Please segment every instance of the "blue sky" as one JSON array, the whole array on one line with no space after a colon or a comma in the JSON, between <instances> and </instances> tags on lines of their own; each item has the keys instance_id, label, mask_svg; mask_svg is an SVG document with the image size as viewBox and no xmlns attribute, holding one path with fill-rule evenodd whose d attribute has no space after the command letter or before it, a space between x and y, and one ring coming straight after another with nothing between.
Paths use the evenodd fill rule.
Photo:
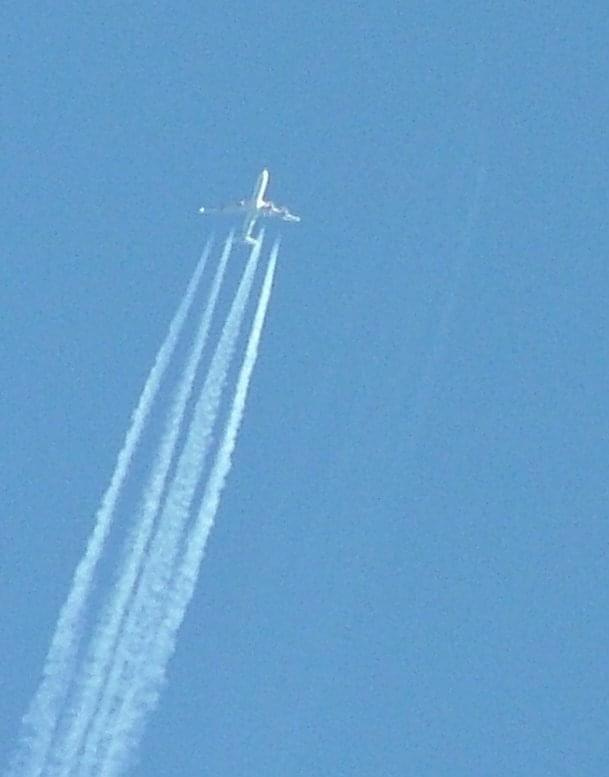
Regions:
<instances>
[{"instance_id":1,"label":"blue sky","mask_svg":"<svg viewBox=\"0 0 609 777\"><path fill-rule=\"evenodd\" d=\"M232 775L606 775L609 769L606 729L608 706L608 323L607 206L609 14L600 2L583 11L568 3L230 3L6 3L1 8L4 195L0 396L3 400L0 626L0 758L6 763L38 679L52 630L143 381L207 236L227 226L198 217L197 207L246 195L262 165L271 169L271 196L302 215L302 224L285 226L274 295L231 477L159 710L152 720L133 775Z\"/></svg>"}]
</instances>

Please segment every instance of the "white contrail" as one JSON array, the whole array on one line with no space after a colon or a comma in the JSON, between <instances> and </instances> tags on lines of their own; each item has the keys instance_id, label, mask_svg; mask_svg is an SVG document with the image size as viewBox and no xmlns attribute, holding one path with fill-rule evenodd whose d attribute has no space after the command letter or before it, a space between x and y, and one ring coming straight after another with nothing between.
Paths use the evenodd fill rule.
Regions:
<instances>
[{"instance_id":1,"label":"white contrail","mask_svg":"<svg viewBox=\"0 0 609 777\"><path fill-rule=\"evenodd\" d=\"M126 691L109 732L109 746L104 758L96 763L95 777L114 777L123 770L131 753L139 742L147 715L156 707L161 688L165 679L167 665L174 651L178 631L193 594L208 536L213 525L220 499L232 462L232 456L243 415L250 381L257 357L262 331L271 293L279 245L278 240L273 246L248 341L245 356L238 377L234 396L221 442L205 488L200 511L189 534L185 550L171 584L169 598L164 607L164 617L148 640L145 650L145 660L140 664L139 673L132 681Z\"/></svg>"},{"instance_id":2,"label":"white contrail","mask_svg":"<svg viewBox=\"0 0 609 777\"><path fill-rule=\"evenodd\" d=\"M8 773L20 777L38 777L56 728L62 705L69 690L78 653L83 616L96 568L102 553L120 493L162 380L174 351L197 290L212 244L211 238L205 248L172 321L165 339L156 356L155 361L133 414L108 487L95 516L94 527L85 552L76 569L67 599L61 610L43 669L43 678L23 720L24 729L18 749Z\"/></svg>"},{"instance_id":3,"label":"white contrail","mask_svg":"<svg viewBox=\"0 0 609 777\"><path fill-rule=\"evenodd\" d=\"M252 251L215 351L199 398L197 402L182 453L179 458L173 480L169 488L157 530L146 561L115 652L102 696L86 738L84 752L79 756L80 741L72 738L68 749L60 748L59 759L63 767L56 774L66 777L78 756L78 775L99 774L100 757L112 736L110 722L116 708L122 707L123 700L148 659L146 652L164 615L163 605L196 490L212 439L212 432L217 417L222 392L241 327L262 244L262 234Z\"/></svg>"},{"instance_id":4,"label":"white contrail","mask_svg":"<svg viewBox=\"0 0 609 777\"><path fill-rule=\"evenodd\" d=\"M70 759L81 741L96 709L108 674L132 593L146 553L165 486L199 363L205 346L233 241L232 231L225 243L184 372L176 389L165 423L165 429L138 512L138 517L126 540L124 560L114 591L107 604L95 630L86 659L76 679L76 687L67 711L61 718L62 729L66 732L64 741L54 749L62 751L62 758ZM50 760L54 760L54 753L50 754Z\"/></svg>"}]
</instances>

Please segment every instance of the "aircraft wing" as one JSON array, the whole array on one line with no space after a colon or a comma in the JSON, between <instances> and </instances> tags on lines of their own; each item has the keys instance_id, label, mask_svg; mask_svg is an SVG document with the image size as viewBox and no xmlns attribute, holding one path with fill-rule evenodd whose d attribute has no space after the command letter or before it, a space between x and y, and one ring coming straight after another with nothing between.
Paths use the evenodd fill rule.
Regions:
<instances>
[{"instance_id":1,"label":"aircraft wing","mask_svg":"<svg viewBox=\"0 0 609 777\"><path fill-rule=\"evenodd\" d=\"M247 209L245 204L239 203L218 207L200 207L199 212L203 214L214 214L229 215L243 212Z\"/></svg>"},{"instance_id":2,"label":"aircraft wing","mask_svg":"<svg viewBox=\"0 0 609 777\"><path fill-rule=\"evenodd\" d=\"M281 215L281 220L288 222L300 222L302 218L284 209L284 211Z\"/></svg>"},{"instance_id":3,"label":"aircraft wing","mask_svg":"<svg viewBox=\"0 0 609 777\"><path fill-rule=\"evenodd\" d=\"M300 222L300 217L290 212L287 207L283 206L278 206L271 202L269 202L268 205L269 206L268 215L278 217L282 220L288 222Z\"/></svg>"}]
</instances>

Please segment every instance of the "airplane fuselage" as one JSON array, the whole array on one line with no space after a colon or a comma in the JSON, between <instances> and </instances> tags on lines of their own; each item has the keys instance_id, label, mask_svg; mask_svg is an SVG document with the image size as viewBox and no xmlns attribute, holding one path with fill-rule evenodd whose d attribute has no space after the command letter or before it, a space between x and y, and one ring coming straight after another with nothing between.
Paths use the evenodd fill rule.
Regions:
<instances>
[{"instance_id":1,"label":"airplane fuselage","mask_svg":"<svg viewBox=\"0 0 609 777\"><path fill-rule=\"evenodd\" d=\"M254 208L258 210L262 209L265 204L265 196L269 181L269 173L267 169L263 169L257 179L253 194L252 200L254 204Z\"/></svg>"}]
</instances>

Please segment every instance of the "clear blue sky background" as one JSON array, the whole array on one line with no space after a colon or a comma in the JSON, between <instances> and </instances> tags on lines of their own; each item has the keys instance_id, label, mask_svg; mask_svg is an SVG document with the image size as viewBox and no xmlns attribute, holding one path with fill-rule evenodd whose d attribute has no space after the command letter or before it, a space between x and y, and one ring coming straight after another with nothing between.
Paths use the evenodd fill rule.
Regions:
<instances>
[{"instance_id":1,"label":"clear blue sky background","mask_svg":"<svg viewBox=\"0 0 609 777\"><path fill-rule=\"evenodd\" d=\"M272 170L270 195L302 215L302 224L286 226L276 287L233 470L159 711L151 722L134 775L370 776L609 775L608 356L609 10L599 3L533 2L209 2L6 2L0 8L3 201L1 278L2 518L0 525L0 757L5 764L39 675L55 621L145 376L212 224L197 215L197 207L246 195L263 164Z\"/></svg>"}]
</instances>

